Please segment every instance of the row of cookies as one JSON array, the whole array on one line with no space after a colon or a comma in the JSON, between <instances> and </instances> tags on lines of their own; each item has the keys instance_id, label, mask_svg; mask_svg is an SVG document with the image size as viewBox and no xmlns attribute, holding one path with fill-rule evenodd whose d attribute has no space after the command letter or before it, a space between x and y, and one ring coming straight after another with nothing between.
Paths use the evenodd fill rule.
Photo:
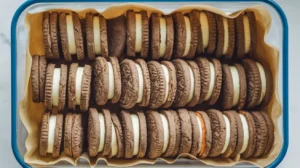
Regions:
<instances>
[{"instance_id":1,"label":"row of cookies","mask_svg":"<svg viewBox=\"0 0 300 168\"><path fill-rule=\"evenodd\" d=\"M130 60L132 59L125 59L119 64L117 57L97 57L92 66L88 65L80 66L76 63L72 63L69 68L63 64L57 65L49 63L46 71L46 62L44 57L33 56L33 62L31 78L32 80L33 101L38 102L44 98L46 109L51 110L54 105L60 111L64 110L66 101L69 109L76 110L77 104L82 111L88 111L91 94L96 105L101 106L107 104L107 102L115 103L119 103L121 107L128 109L132 108L136 105L152 109L173 107L177 108L184 107L193 107L199 104L217 105L224 109L250 109L259 106L265 106L269 101L272 94L272 77L269 69L260 63L250 59L243 59L241 63L228 64L222 63L216 59L209 59L202 57L191 60L174 59L173 61L152 61L146 62L142 59Z\"/></svg>"},{"instance_id":2,"label":"row of cookies","mask_svg":"<svg viewBox=\"0 0 300 168\"><path fill-rule=\"evenodd\" d=\"M128 111L124 110L117 114L106 109L98 110L90 107L89 111L87 139L88 139L88 153L92 158L99 155L111 158L145 158L154 159L162 157L177 157L183 154L190 154L198 158L215 157L219 157L236 159L243 158L245 159L263 157L269 153L274 143L274 126L271 119L266 112L258 111L226 111L222 112L214 109L210 109L206 111L189 111L185 109L156 111L150 110L146 112L136 111ZM59 157L62 141L64 142L64 152L68 155L76 158L80 156L82 151L84 134L82 130L81 119L80 114L74 114L68 113L65 118L65 122L63 125L63 118L62 114L55 115L48 113L44 113L42 123L40 141L40 155L45 156L51 153L53 157ZM62 130L64 124L64 133Z\"/></svg>"},{"instance_id":3,"label":"row of cookies","mask_svg":"<svg viewBox=\"0 0 300 168\"><path fill-rule=\"evenodd\" d=\"M85 18L81 18L76 12L57 12L55 11L43 13L42 29L45 54L48 59L64 59L70 62L75 56L77 60L82 60L87 56L90 60L94 60L96 56L104 56L102 57L114 56L119 57L124 55L131 58L139 57L155 60L163 59L168 61L172 58L183 58L190 59L199 55L209 55L228 59L237 58L242 58L246 55L252 55L256 48L256 20L254 12L248 11L241 14L235 18L227 18L217 14L207 11L192 10L186 13L178 12L168 15L164 15L157 13L149 13L144 10L137 11L129 10L124 14L116 18L108 19L104 18L100 13L86 13ZM84 24L80 23L82 19Z\"/></svg>"}]
</instances>

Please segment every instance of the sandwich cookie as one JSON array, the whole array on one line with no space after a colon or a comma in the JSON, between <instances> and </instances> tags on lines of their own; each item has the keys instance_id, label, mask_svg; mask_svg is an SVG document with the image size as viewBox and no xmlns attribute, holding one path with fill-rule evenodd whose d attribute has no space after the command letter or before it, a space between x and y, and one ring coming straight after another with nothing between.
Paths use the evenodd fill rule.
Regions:
<instances>
[{"instance_id":1,"label":"sandwich cookie","mask_svg":"<svg viewBox=\"0 0 300 168\"><path fill-rule=\"evenodd\" d=\"M161 106L166 107L170 107L175 98L176 86L175 72L175 68L171 62L165 61L160 64L159 62L155 61L151 61L147 63L147 64L149 71L150 76L151 92L150 97L149 108L155 109L161 107Z\"/></svg>"},{"instance_id":2,"label":"sandwich cookie","mask_svg":"<svg viewBox=\"0 0 300 168\"><path fill-rule=\"evenodd\" d=\"M174 152L176 131L175 126L173 114L169 111L162 111L162 113L158 113L157 111L148 111L146 114L147 123L148 139L148 151L147 156L151 159L155 159L161 157L159 156L168 157L172 154L173 150Z\"/></svg>"},{"instance_id":3,"label":"sandwich cookie","mask_svg":"<svg viewBox=\"0 0 300 168\"><path fill-rule=\"evenodd\" d=\"M90 65L84 65L84 67L80 67L79 68L78 63L72 63L70 66L69 74L68 79L68 107L74 110L76 110L76 105L80 106L81 111L87 111L89 106L90 93L91 81L91 76L92 70Z\"/></svg>"},{"instance_id":4,"label":"sandwich cookie","mask_svg":"<svg viewBox=\"0 0 300 168\"><path fill-rule=\"evenodd\" d=\"M181 130L181 138L179 148L178 155L185 153L189 153L191 151L192 143L192 126L190 117L189 112L185 109L178 109L177 112L179 117Z\"/></svg>"},{"instance_id":5,"label":"sandwich cookie","mask_svg":"<svg viewBox=\"0 0 300 168\"><path fill-rule=\"evenodd\" d=\"M251 108L255 107L259 105L262 107L268 104L271 97L273 93L272 94L273 88L272 81L272 76L270 70L266 67L264 66L260 63L250 59L244 59L243 62L242 61L246 74L247 86L247 95L246 108Z\"/></svg>"},{"instance_id":6,"label":"sandwich cookie","mask_svg":"<svg viewBox=\"0 0 300 168\"><path fill-rule=\"evenodd\" d=\"M67 65L61 64L60 67L55 67L55 64L54 64L49 63L47 67L46 75L45 92L45 106L47 110L52 110L52 106L58 107L58 110L61 111L64 109L66 100L67 75L68 73Z\"/></svg>"},{"instance_id":7,"label":"sandwich cookie","mask_svg":"<svg viewBox=\"0 0 300 168\"><path fill-rule=\"evenodd\" d=\"M99 153L104 156L108 156L110 158L114 157L118 158L122 157L124 153L123 142L123 136L122 138L123 133L121 129L121 125L119 120L116 114L111 114L109 110L105 109L102 109L100 113L95 109L90 107L89 111L88 130L88 142L89 146L88 151L89 151L89 155L93 157L98 155L97 154Z\"/></svg>"},{"instance_id":8,"label":"sandwich cookie","mask_svg":"<svg viewBox=\"0 0 300 168\"><path fill-rule=\"evenodd\" d=\"M31 76L32 95L32 101L35 103L45 102L44 101L45 81L46 76L47 62L47 61L45 57L46 56L33 55L32 57Z\"/></svg>"},{"instance_id":9,"label":"sandwich cookie","mask_svg":"<svg viewBox=\"0 0 300 168\"><path fill-rule=\"evenodd\" d=\"M157 13L152 13L151 16L150 20L151 38L151 45L150 50L152 59L155 60L163 59L166 60L170 60L172 56L173 51L174 37L174 28L172 16L168 15L159 16L159 14Z\"/></svg>"},{"instance_id":10,"label":"sandwich cookie","mask_svg":"<svg viewBox=\"0 0 300 168\"><path fill-rule=\"evenodd\" d=\"M243 14L242 14L235 18L235 26L236 42L236 46L235 50L237 59L238 58L242 58L246 55L244 54L248 54L252 57L256 50L257 38L257 33L256 20L254 12L250 11L248 11Z\"/></svg>"},{"instance_id":11,"label":"sandwich cookie","mask_svg":"<svg viewBox=\"0 0 300 168\"><path fill-rule=\"evenodd\" d=\"M93 65L93 91L95 96L95 100L97 105L102 105L106 104L109 99L112 103L116 103L120 100L121 94L121 76L119 64L118 59L115 57L109 57L107 62L106 58L102 57L97 57L94 62Z\"/></svg>"},{"instance_id":12,"label":"sandwich cookie","mask_svg":"<svg viewBox=\"0 0 300 168\"><path fill-rule=\"evenodd\" d=\"M95 60L95 56L99 56L100 55L104 57L108 57L108 48L107 29L106 20L101 14L89 12L90 13L86 13L85 20L85 27L87 51L88 58L91 60Z\"/></svg>"},{"instance_id":13,"label":"sandwich cookie","mask_svg":"<svg viewBox=\"0 0 300 168\"><path fill-rule=\"evenodd\" d=\"M51 115L50 112L47 112L43 114L41 128L39 146L39 152L41 156L45 156L48 154L52 154L52 157L58 157L60 154L61 143L62 139L63 121L63 114Z\"/></svg>"},{"instance_id":14,"label":"sandwich cookie","mask_svg":"<svg viewBox=\"0 0 300 168\"><path fill-rule=\"evenodd\" d=\"M232 58L234 52L235 42L235 32L234 21L233 19L224 17L216 14L215 16L216 20L217 30L217 42L215 56L219 58L220 58L223 54L225 58L230 59Z\"/></svg>"},{"instance_id":15,"label":"sandwich cookie","mask_svg":"<svg viewBox=\"0 0 300 168\"><path fill-rule=\"evenodd\" d=\"M255 150L257 141L256 137L257 135L256 130L255 121L253 117L249 112L245 111L239 111L239 116L242 123L242 127L240 127L243 131L243 142L242 149L236 153L241 154L241 157L245 159L250 158L253 154Z\"/></svg>"},{"instance_id":16,"label":"sandwich cookie","mask_svg":"<svg viewBox=\"0 0 300 168\"><path fill-rule=\"evenodd\" d=\"M183 107L187 105L188 103L188 106L192 106L196 104L195 101L199 102L198 101L199 95L201 93L196 93L194 92L200 88L196 88L196 90L195 91L195 87L200 86L200 76L197 67L193 61L189 61L189 63L183 60L179 59L176 59L172 61L174 65L176 70L177 86L176 96L173 105L173 107Z\"/></svg>"},{"instance_id":17,"label":"sandwich cookie","mask_svg":"<svg viewBox=\"0 0 300 168\"><path fill-rule=\"evenodd\" d=\"M199 130L200 139L198 142L202 143L198 145L198 149L196 150L196 154L201 158L206 158L210 152L212 140L212 133L210 120L207 114L208 113L206 113L202 111L199 111L195 112L197 123ZM200 148L200 152L199 150Z\"/></svg>"},{"instance_id":18,"label":"sandwich cookie","mask_svg":"<svg viewBox=\"0 0 300 168\"><path fill-rule=\"evenodd\" d=\"M189 111L190 119L192 127L192 146L190 151L190 155L191 154L197 157L197 156L200 152L202 147L202 136L203 138L202 131L202 124L200 120L196 115L195 112Z\"/></svg>"},{"instance_id":19,"label":"sandwich cookie","mask_svg":"<svg viewBox=\"0 0 300 168\"><path fill-rule=\"evenodd\" d=\"M60 34L62 49L65 60L70 61L72 61L72 55L77 55L77 59L79 60L83 60L84 58L84 53L83 34L79 15L75 12L68 13L62 12L59 15L59 24Z\"/></svg>"},{"instance_id":20,"label":"sandwich cookie","mask_svg":"<svg viewBox=\"0 0 300 168\"><path fill-rule=\"evenodd\" d=\"M193 10L192 12L199 21L198 32L198 43L196 51L197 56L198 55L208 54L212 54L215 52L217 40L217 30L215 14L211 12L207 11L201 11Z\"/></svg>"},{"instance_id":21,"label":"sandwich cookie","mask_svg":"<svg viewBox=\"0 0 300 168\"><path fill-rule=\"evenodd\" d=\"M226 137L225 144L221 153L221 157L226 158L231 157L231 156L236 149L237 145L238 136L238 132L237 115L238 115L236 111L224 111L223 114L224 115L228 118L225 119L226 127Z\"/></svg>"},{"instance_id":22,"label":"sandwich cookie","mask_svg":"<svg viewBox=\"0 0 300 168\"><path fill-rule=\"evenodd\" d=\"M250 157L257 158L262 157L265 152L269 152L265 150L267 146L268 140L268 126L266 121L264 117L261 113L262 112L256 111L252 111L251 114L255 122L256 132L256 144L254 152L252 156Z\"/></svg>"},{"instance_id":23,"label":"sandwich cookie","mask_svg":"<svg viewBox=\"0 0 300 168\"><path fill-rule=\"evenodd\" d=\"M223 79L222 83L221 100L221 105L223 109L230 109L235 106L238 110L243 108L246 102L247 88L247 84L245 71L242 65L240 64L232 64L234 65L223 64L222 67Z\"/></svg>"},{"instance_id":24,"label":"sandwich cookie","mask_svg":"<svg viewBox=\"0 0 300 168\"><path fill-rule=\"evenodd\" d=\"M84 134L82 126L82 118L80 114L77 114L67 113L65 117L64 134L64 152L69 156L76 158L80 157L80 156L82 152L83 144Z\"/></svg>"},{"instance_id":25,"label":"sandwich cookie","mask_svg":"<svg viewBox=\"0 0 300 168\"><path fill-rule=\"evenodd\" d=\"M58 12L44 12L43 15L42 27L43 31L43 41L44 45L45 55L47 58L48 59L59 59L60 57L59 39L58 20L58 16L59 16Z\"/></svg>"},{"instance_id":26,"label":"sandwich cookie","mask_svg":"<svg viewBox=\"0 0 300 168\"><path fill-rule=\"evenodd\" d=\"M123 129L124 139L124 147L125 149L124 154L124 158L129 159L134 157L137 158L141 158L145 157L147 146L147 129L146 118L143 112L138 112L130 113L127 111L122 110L120 114L121 118L121 124Z\"/></svg>"},{"instance_id":27,"label":"sandwich cookie","mask_svg":"<svg viewBox=\"0 0 300 168\"><path fill-rule=\"evenodd\" d=\"M220 61L216 59L211 59L210 61L206 58L201 57L196 59L196 63L198 64L201 76L201 92L198 103L199 104L203 103L204 101L208 102L209 105L212 105L216 103L220 95L222 84L222 67Z\"/></svg>"},{"instance_id":28,"label":"sandwich cookie","mask_svg":"<svg viewBox=\"0 0 300 168\"><path fill-rule=\"evenodd\" d=\"M121 62L120 66L121 72L121 76L122 80L121 81L122 89L120 101L120 105L124 108L127 109L131 108L137 104L139 104L139 106L146 106L149 104L150 98L151 89L150 84L150 80L149 73L147 65L145 61L141 59L137 59L135 62L131 60L127 59L126 59Z\"/></svg>"},{"instance_id":29,"label":"sandwich cookie","mask_svg":"<svg viewBox=\"0 0 300 168\"><path fill-rule=\"evenodd\" d=\"M135 57L137 53L138 55L139 53L142 58L146 58L148 56L149 44L149 21L148 16L146 11L142 10L139 12L135 12L132 10L128 10L126 14L127 16L127 56L130 57Z\"/></svg>"},{"instance_id":30,"label":"sandwich cookie","mask_svg":"<svg viewBox=\"0 0 300 168\"><path fill-rule=\"evenodd\" d=\"M174 49L173 54L174 58L190 58L194 57L196 51L197 41L198 35L197 37L196 32L197 26L193 23L196 21L196 17L192 14L189 14L189 16L184 16L181 12L177 12L172 15L172 16L174 23Z\"/></svg>"},{"instance_id":31,"label":"sandwich cookie","mask_svg":"<svg viewBox=\"0 0 300 168\"><path fill-rule=\"evenodd\" d=\"M208 111L207 109L207 115L209 116L211 123L212 136L212 140L211 149L208 156L211 157L216 157L225 152L228 147L230 139L230 123L228 117L221 112L217 110L213 109L209 109Z\"/></svg>"},{"instance_id":32,"label":"sandwich cookie","mask_svg":"<svg viewBox=\"0 0 300 168\"><path fill-rule=\"evenodd\" d=\"M108 55L118 57L116 58L120 58L123 54L125 49L126 41L126 34L127 30L126 23L126 18L124 15L120 15L120 16L111 19L107 19L107 25L108 41Z\"/></svg>"}]
</instances>

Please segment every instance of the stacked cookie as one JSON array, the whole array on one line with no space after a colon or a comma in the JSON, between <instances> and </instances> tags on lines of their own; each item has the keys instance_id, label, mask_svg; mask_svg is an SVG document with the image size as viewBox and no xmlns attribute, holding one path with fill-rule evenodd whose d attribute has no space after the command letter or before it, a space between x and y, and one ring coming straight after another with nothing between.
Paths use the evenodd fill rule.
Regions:
<instances>
[{"instance_id":1,"label":"stacked cookie","mask_svg":"<svg viewBox=\"0 0 300 168\"><path fill-rule=\"evenodd\" d=\"M262 111L226 111L222 112L215 109L210 109L206 111L189 111L186 109L156 111L152 110L144 112L140 111L121 111L118 115L109 111L108 109L103 109L99 112L93 108L89 109L88 129L88 153L92 158L100 154L109 158L122 158L126 159L135 158L145 158L154 159L162 157L176 157L188 153L198 158L215 157L232 158L241 157L245 159L250 158L254 158L266 156L271 149L274 141L274 126L269 115ZM83 130L81 122L81 115L68 113L63 124L63 118L61 114L54 115L46 112L43 116L40 143L40 153L43 157L50 153L54 157L59 157L62 141L64 142L63 151L68 155L75 158L79 157L83 150Z\"/></svg>"},{"instance_id":2,"label":"stacked cookie","mask_svg":"<svg viewBox=\"0 0 300 168\"><path fill-rule=\"evenodd\" d=\"M87 54L88 60L93 60L98 56L108 57L113 56L120 58L125 55L129 58L139 57L155 60L169 60L172 58L183 58L190 59L197 56L210 55L218 58L233 59L238 59L248 55L252 56L256 49L256 43L257 35L255 14L251 11L247 11L234 18L229 18L207 11L193 10L185 13L177 12L169 15L165 15L158 13L150 13L144 10L129 10L120 16L115 18L107 19L99 13L86 13L85 18L81 17L75 12L44 12L42 24L45 54L48 59L55 60L63 58L68 61L77 60L83 60ZM84 26L81 25L80 20L83 20Z\"/></svg>"},{"instance_id":3,"label":"stacked cookie","mask_svg":"<svg viewBox=\"0 0 300 168\"><path fill-rule=\"evenodd\" d=\"M76 110L77 105L81 111L85 111L89 108L91 91L93 89L93 99L96 105L101 106L107 104L108 102L117 103L124 109L130 109L137 105L141 107L147 107L151 109L163 108L194 107L199 104L216 105L227 110L232 108L239 109L245 108L250 109L258 106L263 107L267 105L272 95L272 76L270 70L259 62L249 59L244 59L239 63L222 63L218 60L213 58L209 59L202 57L190 60L175 59L171 61L151 61L147 62L142 59L134 59L136 60L125 59L119 64L117 57L97 57L91 66L87 64L82 67L75 63L70 64L69 68L63 64L57 65L50 63L47 66L44 57L34 56L33 59L31 76L32 82L32 98L34 102L45 100L46 109L51 111L53 106L58 108L58 111L64 111L66 102L68 102L68 109ZM45 84L45 92L43 88Z\"/></svg>"}]
</instances>

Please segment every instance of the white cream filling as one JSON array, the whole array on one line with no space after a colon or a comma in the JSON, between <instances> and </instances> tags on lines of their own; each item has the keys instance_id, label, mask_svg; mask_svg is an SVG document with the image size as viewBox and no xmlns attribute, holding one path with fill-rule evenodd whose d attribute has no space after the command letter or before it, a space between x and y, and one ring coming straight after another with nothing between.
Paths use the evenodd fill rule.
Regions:
<instances>
[{"instance_id":1,"label":"white cream filling","mask_svg":"<svg viewBox=\"0 0 300 168\"><path fill-rule=\"evenodd\" d=\"M248 53L250 51L251 41L250 29L250 25L248 16L244 15L246 16L243 16L244 30L245 46L245 53Z\"/></svg>"},{"instance_id":2,"label":"white cream filling","mask_svg":"<svg viewBox=\"0 0 300 168\"><path fill-rule=\"evenodd\" d=\"M230 67L231 76L232 74L233 84L233 106L236 106L238 104L240 95L240 86L239 75L236 67L234 66L230 66L229 69Z\"/></svg>"},{"instance_id":3,"label":"white cream filling","mask_svg":"<svg viewBox=\"0 0 300 168\"><path fill-rule=\"evenodd\" d=\"M223 54L226 54L228 49L229 41L229 33L228 22L227 18L223 17L224 32L224 41Z\"/></svg>"},{"instance_id":4,"label":"white cream filling","mask_svg":"<svg viewBox=\"0 0 300 168\"><path fill-rule=\"evenodd\" d=\"M47 149L47 153L51 153L53 152L55 137L56 121L56 115L51 115L49 119L48 135L48 142Z\"/></svg>"},{"instance_id":5,"label":"white cream filling","mask_svg":"<svg viewBox=\"0 0 300 168\"><path fill-rule=\"evenodd\" d=\"M165 103L168 97L169 89L169 83L170 79L169 72L166 66L162 64L161 65L161 66L163 70L166 82L165 91L165 95L164 99L163 104Z\"/></svg>"},{"instance_id":6,"label":"white cream filling","mask_svg":"<svg viewBox=\"0 0 300 168\"><path fill-rule=\"evenodd\" d=\"M68 40L69 52L71 54L76 54L76 48L75 39L74 28L73 24L72 15L70 14L68 15L66 15L66 23Z\"/></svg>"},{"instance_id":7,"label":"white cream filling","mask_svg":"<svg viewBox=\"0 0 300 168\"><path fill-rule=\"evenodd\" d=\"M258 62L256 62L256 64L259 70L261 80L262 90L261 88L261 93L259 101L258 105L259 104L260 104L265 96L266 90L266 76L263 66Z\"/></svg>"},{"instance_id":8,"label":"white cream filling","mask_svg":"<svg viewBox=\"0 0 300 168\"><path fill-rule=\"evenodd\" d=\"M116 134L114 125L112 123L112 135L111 139L112 137L111 144L111 155L112 157L116 155L118 151L118 147Z\"/></svg>"},{"instance_id":9,"label":"white cream filling","mask_svg":"<svg viewBox=\"0 0 300 168\"><path fill-rule=\"evenodd\" d=\"M200 11L200 21L202 34L203 46L204 49L207 48L209 41L209 28L208 19L206 13L202 11L201 13Z\"/></svg>"},{"instance_id":10,"label":"white cream filling","mask_svg":"<svg viewBox=\"0 0 300 168\"><path fill-rule=\"evenodd\" d=\"M53 106L58 106L59 94L60 79L61 73L61 69L59 68L55 68L53 73L52 90L52 102Z\"/></svg>"},{"instance_id":11,"label":"white cream filling","mask_svg":"<svg viewBox=\"0 0 300 168\"><path fill-rule=\"evenodd\" d=\"M132 120L133 130L134 147L134 149L133 156L134 154L134 156L138 154L139 148L139 136L140 138L139 131L140 128L139 123L139 119L137 115L135 114L130 114Z\"/></svg>"},{"instance_id":12,"label":"white cream filling","mask_svg":"<svg viewBox=\"0 0 300 168\"><path fill-rule=\"evenodd\" d=\"M242 125L244 136L242 149L241 149L240 153L244 153L248 146L249 140L249 131L248 124L244 115L240 114L239 115L241 119Z\"/></svg>"},{"instance_id":13,"label":"white cream filling","mask_svg":"<svg viewBox=\"0 0 300 168\"><path fill-rule=\"evenodd\" d=\"M203 135L202 130L202 125L198 116L196 116L197 122L199 129L200 134L199 135L199 144L198 142L199 149L197 150L197 154L200 153L202 146L202 137L203 137L202 133Z\"/></svg>"},{"instance_id":14,"label":"white cream filling","mask_svg":"<svg viewBox=\"0 0 300 168\"><path fill-rule=\"evenodd\" d=\"M143 90L144 83L143 78L142 69L139 64L136 63L136 65L138 73L139 82L138 95L137 103L140 103L142 100L143 96L143 92L144 88Z\"/></svg>"},{"instance_id":15,"label":"white cream filling","mask_svg":"<svg viewBox=\"0 0 300 168\"><path fill-rule=\"evenodd\" d=\"M165 55L166 47L167 35L166 20L164 17L160 17L160 57L163 57Z\"/></svg>"},{"instance_id":16,"label":"white cream filling","mask_svg":"<svg viewBox=\"0 0 300 168\"><path fill-rule=\"evenodd\" d=\"M194 83L195 81L193 72L191 68L190 67L189 65L188 68L189 70L191 81L190 85L191 83L191 87L188 99L188 103L192 100L194 93Z\"/></svg>"},{"instance_id":17,"label":"white cream filling","mask_svg":"<svg viewBox=\"0 0 300 168\"><path fill-rule=\"evenodd\" d=\"M94 16L93 19L93 26L94 42L94 46L95 52L97 55L101 55L101 41L100 38L101 40L100 36L101 38L101 33L100 28L101 30L100 20L99 16Z\"/></svg>"},{"instance_id":18,"label":"white cream filling","mask_svg":"<svg viewBox=\"0 0 300 168\"><path fill-rule=\"evenodd\" d=\"M79 105L80 105L81 94L82 82L84 68L82 67L78 67L76 73L76 80L75 84L76 92L75 91L76 99L76 104Z\"/></svg>"},{"instance_id":19,"label":"white cream filling","mask_svg":"<svg viewBox=\"0 0 300 168\"><path fill-rule=\"evenodd\" d=\"M135 15L136 21L136 35L135 48L135 52L139 53L140 51L141 53L142 45L142 19L141 14L136 13Z\"/></svg>"},{"instance_id":20,"label":"white cream filling","mask_svg":"<svg viewBox=\"0 0 300 168\"><path fill-rule=\"evenodd\" d=\"M160 115L162 122L164 134L164 138L163 141L164 139L163 152L162 152L163 154L166 150L168 146L169 142L169 129L168 125L169 125L167 118L162 114L160 114Z\"/></svg>"},{"instance_id":21,"label":"white cream filling","mask_svg":"<svg viewBox=\"0 0 300 168\"><path fill-rule=\"evenodd\" d=\"M186 31L186 43L184 52L183 56L187 56L189 52L191 40L191 26L189 18L186 16L184 16Z\"/></svg>"},{"instance_id":22,"label":"white cream filling","mask_svg":"<svg viewBox=\"0 0 300 168\"><path fill-rule=\"evenodd\" d=\"M212 94L213 89L215 84L215 71L213 63L210 62L209 64L210 70L210 82L208 92L204 100L205 100L205 101L210 99Z\"/></svg>"},{"instance_id":23,"label":"white cream filling","mask_svg":"<svg viewBox=\"0 0 300 168\"><path fill-rule=\"evenodd\" d=\"M105 124L104 117L102 113L98 113L99 117L99 119L100 125L99 123L100 129L100 141L99 145L98 152L102 152L103 148L104 148L105 134Z\"/></svg>"},{"instance_id":24,"label":"white cream filling","mask_svg":"<svg viewBox=\"0 0 300 168\"><path fill-rule=\"evenodd\" d=\"M226 134L225 143L222 151L221 154L225 153L226 149L227 150L230 140L230 132L231 128L230 127L230 123L228 117L225 115L223 115L225 121L226 129Z\"/></svg>"},{"instance_id":25,"label":"white cream filling","mask_svg":"<svg viewBox=\"0 0 300 168\"><path fill-rule=\"evenodd\" d=\"M113 68L111 62L107 62L108 69L109 79L109 86L108 99L112 99L114 95L114 73Z\"/></svg>"}]
</instances>

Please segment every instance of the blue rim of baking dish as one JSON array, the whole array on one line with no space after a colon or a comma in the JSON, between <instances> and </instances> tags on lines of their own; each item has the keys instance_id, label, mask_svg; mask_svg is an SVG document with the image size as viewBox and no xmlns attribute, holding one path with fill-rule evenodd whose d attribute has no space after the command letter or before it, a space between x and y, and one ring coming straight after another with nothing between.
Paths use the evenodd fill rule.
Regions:
<instances>
[{"instance_id":1,"label":"blue rim of baking dish","mask_svg":"<svg viewBox=\"0 0 300 168\"><path fill-rule=\"evenodd\" d=\"M16 71L17 67L17 53L16 46L17 42L16 35L16 27L19 17L24 10L30 6L36 3L71 2L128 2L125 0L27 0L18 8L13 17L11 25L11 132L11 145L13 153L16 159L22 167L31 167L25 163L23 157L20 155L17 144L17 75ZM283 93L283 139L283 146L277 158L269 165L266 167L277 167L281 162L284 158L287 152L289 143L289 122L288 113L289 109L288 102L288 85L289 81L288 72L288 22L285 14L282 9L277 3L272 0L189 0L187 1L194 2L208 1L213 2L263 2L270 5L276 10L280 17L283 26L282 30L283 36L282 60L283 72L283 77L282 81L283 83L282 87ZM130 0L130 2L182 2L182 0Z\"/></svg>"}]
</instances>

